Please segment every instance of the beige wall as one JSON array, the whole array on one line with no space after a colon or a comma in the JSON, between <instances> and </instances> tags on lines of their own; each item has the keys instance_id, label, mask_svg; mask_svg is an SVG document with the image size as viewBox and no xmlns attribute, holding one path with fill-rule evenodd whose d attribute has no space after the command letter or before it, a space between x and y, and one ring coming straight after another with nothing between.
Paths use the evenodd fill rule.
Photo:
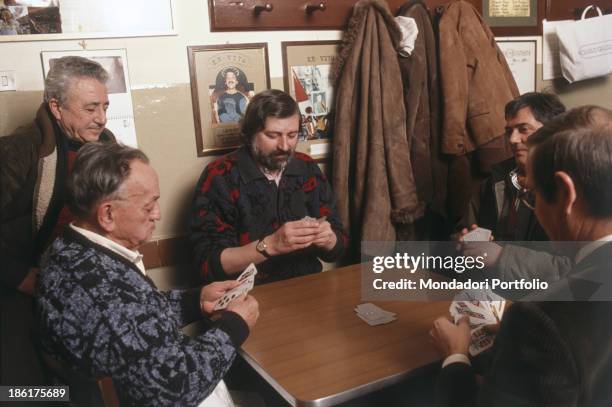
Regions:
<instances>
[{"instance_id":1,"label":"beige wall","mask_svg":"<svg viewBox=\"0 0 612 407\"><path fill-rule=\"evenodd\" d=\"M192 110L186 47L192 45L257 42L268 42L272 87L282 88L282 76L281 41L327 40L340 38L341 33L336 31L221 33L209 33L207 2L202 0L181 0L175 2L177 36L140 38L86 40L87 49L127 48L138 144L149 155L160 176L162 215L155 237L159 239L185 234L186 221L195 184L208 159L197 158ZM77 50L81 48L77 40L0 43L0 70L16 70L18 92L0 92L0 135L5 135L18 126L31 120L42 98L43 79L40 52L44 50ZM555 83L538 81L538 89L550 88L559 93L566 104L571 107L587 103L598 104L612 108L612 79L608 77L571 85L563 85L561 81Z\"/></svg>"}]
</instances>

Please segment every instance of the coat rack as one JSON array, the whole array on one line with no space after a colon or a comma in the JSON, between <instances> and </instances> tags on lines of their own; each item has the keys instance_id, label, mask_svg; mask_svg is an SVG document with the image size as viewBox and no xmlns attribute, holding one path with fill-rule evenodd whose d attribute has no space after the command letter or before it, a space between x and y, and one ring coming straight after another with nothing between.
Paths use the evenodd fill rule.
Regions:
<instances>
[{"instance_id":1,"label":"coat rack","mask_svg":"<svg viewBox=\"0 0 612 407\"><path fill-rule=\"evenodd\" d=\"M295 30L317 30L328 29L339 30L345 28L356 0L209 0L209 12L212 31ZM391 9L394 13L407 0L387 0ZM430 0L426 3L432 8L449 0Z\"/></svg>"},{"instance_id":2,"label":"coat rack","mask_svg":"<svg viewBox=\"0 0 612 407\"><path fill-rule=\"evenodd\" d=\"M209 12L212 31L256 31L279 30L341 30L345 28L356 0L209 0ZM493 27L493 31L497 36L516 35L541 35L541 20L545 18L552 20L575 19L579 17L585 7L592 4L600 7L605 14L612 13L612 7L609 0L537 0L536 11L539 23L537 27ZM451 0L422 0L432 12L439 6L447 3ZM387 0L392 13L396 12L408 0ZM466 0L473 4L477 9L482 11L483 0Z\"/></svg>"}]
</instances>

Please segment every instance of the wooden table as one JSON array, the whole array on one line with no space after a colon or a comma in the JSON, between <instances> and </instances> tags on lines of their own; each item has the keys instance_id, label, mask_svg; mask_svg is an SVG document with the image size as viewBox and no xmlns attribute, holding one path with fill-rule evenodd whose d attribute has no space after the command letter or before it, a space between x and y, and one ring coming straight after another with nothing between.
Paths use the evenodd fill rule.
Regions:
<instances>
[{"instance_id":1,"label":"wooden table","mask_svg":"<svg viewBox=\"0 0 612 407\"><path fill-rule=\"evenodd\" d=\"M291 279L256 287L252 292L260 305L260 319L240 352L245 360L293 406L331 406L369 393L394 384L440 359L428 339L428 333L435 318L448 312L449 302L377 302L383 309L397 313L397 320L388 324L371 327L355 315L354 307L361 303L361 287L360 264L308 276Z\"/></svg>"}]
</instances>

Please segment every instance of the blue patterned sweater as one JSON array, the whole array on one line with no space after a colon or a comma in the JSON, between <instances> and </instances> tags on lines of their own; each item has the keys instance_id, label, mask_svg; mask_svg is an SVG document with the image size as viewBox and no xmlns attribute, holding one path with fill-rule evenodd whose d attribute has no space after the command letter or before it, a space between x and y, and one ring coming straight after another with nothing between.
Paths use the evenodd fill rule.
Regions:
<instances>
[{"instance_id":1,"label":"blue patterned sweater","mask_svg":"<svg viewBox=\"0 0 612 407\"><path fill-rule=\"evenodd\" d=\"M189 406L198 404L209 395L231 366L237 350L248 334L248 326L236 313L225 312L213 328L192 339L181 332L180 327L202 317L199 306L199 289L162 292L130 262L111 251L90 241L74 230L67 228L63 235L56 240L45 255L39 282L38 316L40 321L42 344L45 351L88 377L112 377L121 405Z\"/></svg>"}]
</instances>

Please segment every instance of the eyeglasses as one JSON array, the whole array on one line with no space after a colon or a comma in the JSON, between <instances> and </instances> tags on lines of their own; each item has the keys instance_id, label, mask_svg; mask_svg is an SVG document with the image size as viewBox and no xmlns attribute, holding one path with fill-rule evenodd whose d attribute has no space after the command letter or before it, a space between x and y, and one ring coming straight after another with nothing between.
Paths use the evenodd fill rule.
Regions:
<instances>
[{"instance_id":1,"label":"eyeglasses","mask_svg":"<svg viewBox=\"0 0 612 407\"><path fill-rule=\"evenodd\" d=\"M518 195L518 198L522 204L526 206L527 208L531 210L535 210L535 204L536 200L534 191L532 189L524 188L522 189L521 189Z\"/></svg>"}]
</instances>

